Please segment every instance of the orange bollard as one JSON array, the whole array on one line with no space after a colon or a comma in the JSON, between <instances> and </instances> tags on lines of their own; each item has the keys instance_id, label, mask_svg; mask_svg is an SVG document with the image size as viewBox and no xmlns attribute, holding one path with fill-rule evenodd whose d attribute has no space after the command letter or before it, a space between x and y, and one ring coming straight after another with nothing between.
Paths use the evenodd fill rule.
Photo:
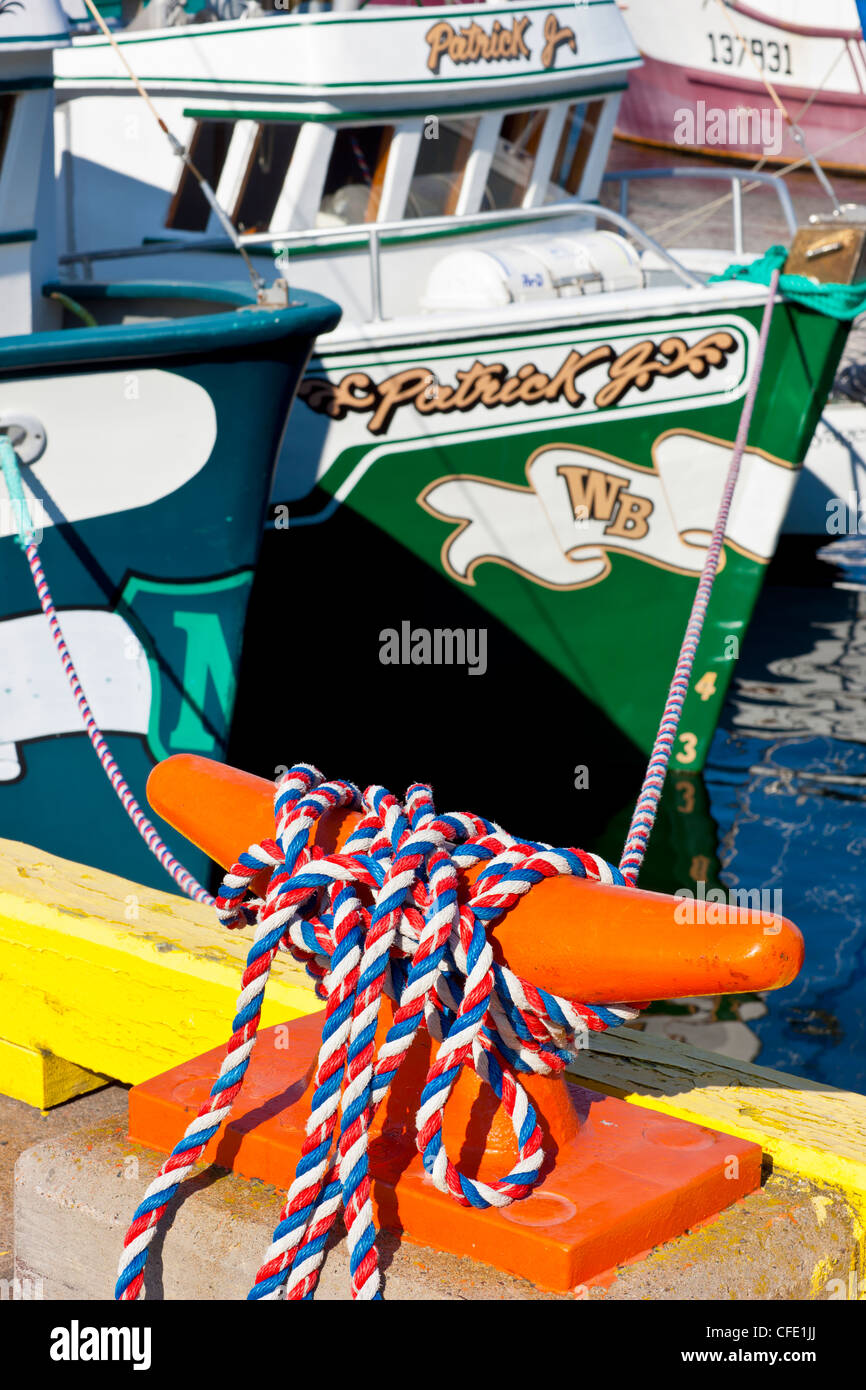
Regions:
<instances>
[{"instance_id":1,"label":"orange bollard","mask_svg":"<svg viewBox=\"0 0 866 1390\"><path fill-rule=\"evenodd\" d=\"M480 1259L554 1290L566 1291L715 1214L760 1185L761 1153L759 1146L582 1090L554 1076L521 1077L539 1115L552 1165L530 1198L511 1207L484 1211L460 1208L430 1184L414 1144L414 1113L431 1058L429 1036L417 1037L371 1129L370 1162L378 1224L418 1242ZM685 924L676 917L680 899L567 877L540 882L492 931L495 952L518 976L574 1001L603 1003L772 989L791 982L803 962L803 937L788 919L714 904L713 924ZM206 1151L205 1158L286 1187L301 1149L310 1100L309 1086L320 1039L320 1020L315 1014L289 1024L289 1048L277 1046L276 1029L262 1032L234 1115ZM152 809L227 868L248 845L273 836L273 783L186 753L167 759L152 771L147 791ZM470 1175L489 1179L508 1171L516 1153L511 1126L491 1091L464 1069L445 1108L444 1141L455 1162ZM207 1095L222 1058L219 1050L134 1088L130 1096L130 1138L168 1152ZM359 817L343 811L323 819L316 840L329 852L342 847ZM391 1022L390 1003L384 999L377 1044ZM470 884L480 867L464 875Z\"/></svg>"},{"instance_id":2,"label":"orange bollard","mask_svg":"<svg viewBox=\"0 0 866 1390\"><path fill-rule=\"evenodd\" d=\"M683 924L675 915L682 902L670 896L565 877L540 882L492 931L499 955L519 976L566 998L603 1003L766 990L790 984L802 967L804 948L801 933L787 918L713 903L713 923ZM180 753L155 766L146 787L151 807L175 828L227 868L248 845L273 835L273 783L196 755ZM328 850L341 848L359 820L357 813L342 812L323 819L316 840ZM481 870L480 864L464 876L470 884Z\"/></svg>"}]
</instances>

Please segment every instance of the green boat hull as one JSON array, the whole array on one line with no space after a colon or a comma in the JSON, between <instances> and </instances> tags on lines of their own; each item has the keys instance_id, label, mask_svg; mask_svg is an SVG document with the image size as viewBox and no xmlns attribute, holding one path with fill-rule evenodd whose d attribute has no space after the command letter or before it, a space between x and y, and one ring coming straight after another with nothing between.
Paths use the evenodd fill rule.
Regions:
<instances>
[{"instance_id":1,"label":"green boat hull","mask_svg":"<svg viewBox=\"0 0 866 1390\"><path fill-rule=\"evenodd\" d=\"M614 764L637 779L655 736L709 540L756 350L762 305L737 303L689 315L671 313L507 340L488 337L399 351L328 353L312 360L292 422L298 457L319 452L319 478L313 488L281 471L276 496L295 493L270 535L262 562L271 585L290 570L315 575L314 622L298 630L314 641L325 612L337 613L360 724L406 755L385 758L397 777L425 775L426 754L412 760L405 719L416 729L415 746L439 743L435 777L458 790L463 784L449 766L472 767L498 807L511 805L510 778L498 771L508 743L540 738L557 766L540 774L548 790L579 790L581 764L592 773ZM672 771L697 772L703 767L736 660L794 486L846 338L847 326L794 304L778 303L774 316L735 508L674 750ZM439 666L426 652L422 633L473 628L487 630L486 679L472 680L470 662ZM330 749L352 749L339 729L353 722L345 702L322 692L306 722L311 748L334 771ZM263 735L253 742L259 766L269 763L274 747ZM442 719L449 723L449 738L432 732ZM339 772L361 775L350 761Z\"/></svg>"}]
</instances>

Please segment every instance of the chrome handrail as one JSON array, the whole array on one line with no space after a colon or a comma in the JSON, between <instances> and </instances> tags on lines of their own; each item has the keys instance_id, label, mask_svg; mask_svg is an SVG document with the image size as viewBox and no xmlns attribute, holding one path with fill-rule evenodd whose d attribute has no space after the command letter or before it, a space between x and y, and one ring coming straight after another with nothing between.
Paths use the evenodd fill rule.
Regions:
<instances>
[{"instance_id":1,"label":"chrome handrail","mask_svg":"<svg viewBox=\"0 0 866 1390\"><path fill-rule=\"evenodd\" d=\"M790 236L793 237L797 229L797 220L789 189L777 174L686 165L663 168L613 171L603 175L603 182L620 182L620 213L627 217L629 201L629 183L633 180L684 178L730 181L732 194L734 254L743 254L744 248L743 239L742 184L754 182L772 186L777 194Z\"/></svg>"},{"instance_id":2,"label":"chrome handrail","mask_svg":"<svg viewBox=\"0 0 866 1390\"><path fill-rule=\"evenodd\" d=\"M271 245L283 250L300 244L316 245L335 238L345 240L348 236L366 239L370 268L371 320L382 320L381 265L381 239L389 233L400 232L418 235L420 240L426 232L465 228L467 233L518 221L543 221L585 215L613 224L646 250L658 255L688 288L701 288L704 282L684 266L668 251L624 215L595 203L568 201L531 208L505 209L478 213L383 221L345 226L244 234L239 240L245 248ZM81 263L88 271L93 262L172 254L177 252L233 249L229 238L187 238L132 247L65 253L57 258L61 265Z\"/></svg>"}]
</instances>

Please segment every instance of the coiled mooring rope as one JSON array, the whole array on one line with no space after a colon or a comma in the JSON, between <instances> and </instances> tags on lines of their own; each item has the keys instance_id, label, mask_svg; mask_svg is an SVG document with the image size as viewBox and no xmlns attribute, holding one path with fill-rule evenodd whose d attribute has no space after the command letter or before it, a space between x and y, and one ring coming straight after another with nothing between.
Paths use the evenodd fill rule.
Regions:
<instances>
[{"instance_id":1,"label":"coiled mooring rope","mask_svg":"<svg viewBox=\"0 0 866 1390\"><path fill-rule=\"evenodd\" d=\"M15 512L19 543L25 555L42 610L48 621L53 641L76 702L86 732L105 774L136 829L164 869L191 899L211 906L213 898L174 856L140 806L123 776L95 719L66 644L42 564L24 493L17 456L10 441L4 434L0 434L0 465Z\"/></svg>"},{"instance_id":2,"label":"coiled mooring rope","mask_svg":"<svg viewBox=\"0 0 866 1390\"><path fill-rule=\"evenodd\" d=\"M433 1183L464 1206L504 1206L531 1193L543 1167L543 1141L536 1114L518 1074L560 1072L589 1031L605 1031L637 1016L640 1005L577 1005L530 984L494 962L487 931L543 878L566 875L622 885L621 872L593 854L515 839L490 822L473 814L437 814L427 785L410 786L404 806L379 785L360 794L350 782L325 782L315 768L299 763L278 782L275 799L275 839L252 846L226 876L215 903L222 924L231 928L255 921L255 938L247 959L231 1040L210 1094L148 1189L126 1234L115 1297L130 1301L141 1293L149 1246L170 1201L232 1109L254 1049L270 967L280 948L304 963L327 1005L310 1114L297 1170L250 1299L309 1299L315 1290L329 1232L342 1206L347 1233L353 1298L381 1298L367 1155L369 1125L420 1028L426 1027L439 1046L421 1095L416 1121L416 1144ZM510 1118L519 1153L511 1172L491 1183L469 1178L455 1168L441 1137L444 1107L462 1067L470 1067L491 1086ZM339 809L359 809L363 816L340 853L326 854L313 841L320 817ZM394 1020L377 1057L374 1036L383 992L395 1001ZM467 903L458 902L457 872L483 862ZM265 900L251 898L251 882L263 869L271 872Z\"/></svg>"}]
</instances>

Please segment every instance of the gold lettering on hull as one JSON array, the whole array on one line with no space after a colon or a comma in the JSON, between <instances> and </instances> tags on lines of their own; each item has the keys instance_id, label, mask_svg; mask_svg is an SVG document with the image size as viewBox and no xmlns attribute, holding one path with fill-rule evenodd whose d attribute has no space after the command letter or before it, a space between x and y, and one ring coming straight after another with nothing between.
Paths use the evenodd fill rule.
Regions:
<instances>
[{"instance_id":1,"label":"gold lettering on hull","mask_svg":"<svg viewBox=\"0 0 866 1390\"><path fill-rule=\"evenodd\" d=\"M526 362L510 374L506 363L475 361L468 369L455 371L456 386L440 383L431 367L423 364L408 367L377 382L365 371L351 371L335 382L326 377L306 377L302 382L298 394L310 409L339 422L350 412L370 413L365 427L374 436L386 435L398 411L411 409L423 416L469 412L523 404L564 402L576 410L587 400L578 379L592 368L607 364L607 379L592 398L596 407L606 411L634 392L646 393L656 378L675 378L686 373L699 380L726 366L729 357L739 348L735 337L727 330L715 330L689 346L683 338L671 335L658 343L648 338L618 354L612 344L601 344L587 352L570 351L555 374L544 373L534 362Z\"/></svg>"},{"instance_id":2,"label":"gold lettering on hull","mask_svg":"<svg viewBox=\"0 0 866 1390\"><path fill-rule=\"evenodd\" d=\"M575 520L607 522L603 532L604 536L623 537L632 540L642 539L649 530L648 519L655 507L651 499L630 493L630 480L600 470L568 464L559 466L555 473L565 480Z\"/></svg>"},{"instance_id":3,"label":"gold lettering on hull","mask_svg":"<svg viewBox=\"0 0 866 1390\"><path fill-rule=\"evenodd\" d=\"M524 36L531 23L529 16L512 19L510 28L506 28L496 19L489 34L475 21L459 29L446 21L437 22L430 28L425 36L429 51L427 62L428 69L438 76L443 57L447 57L456 65L486 62L513 61L532 57Z\"/></svg>"},{"instance_id":4,"label":"gold lettering on hull","mask_svg":"<svg viewBox=\"0 0 866 1390\"><path fill-rule=\"evenodd\" d=\"M575 590L603 582L611 572L613 556L629 557L673 573L697 578L703 568L730 462L732 442L679 428L661 433L652 444L652 467L564 441L542 445L525 462L526 485L469 473L440 476L425 486L416 500L427 513L450 526L440 548L443 571L462 584L475 585L478 567L491 563L505 567L546 588ZM734 514L726 532L720 567L732 551L765 565L775 549L779 523L791 493L793 466L784 461L748 447L743 456L743 482L765 501L763 507ZM703 482L699 491L693 486L696 472Z\"/></svg>"},{"instance_id":5,"label":"gold lettering on hull","mask_svg":"<svg viewBox=\"0 0 866 1390\"><path fill-rule=\"evenodd\" d=\"M574 31L570 28L560 25L555 14L550 12L545 19L544 30L545 45L542 51L541 60L543 69L550 69L554 65L556 54L560 46L564 45L568 47L576 54L577 50L577 43Z\"/></svg>"},{"instance_id":6,"label":"gold lettering on hull","mask_svg":"<svg viewBox=\"0 0 866 1390\"><path fill-rule=\"evenodd\" d=\"M427 67L436 77L440 74L442 62L446 58L456 66L482 62L487 64L531 59L533 53L525 37L532 26L530 16L513 17L509 28L496 19L488 32L477 20L458 28L448 21L442 20L432 25L424 36L428 47ZM546 70L554 68L558 51L564 47L576 55L578 50L577 39L573 28L560 24L557 14L549 12L542 27L544 43L540 53L541 67Z\"/></svg>"}]
</instances>

